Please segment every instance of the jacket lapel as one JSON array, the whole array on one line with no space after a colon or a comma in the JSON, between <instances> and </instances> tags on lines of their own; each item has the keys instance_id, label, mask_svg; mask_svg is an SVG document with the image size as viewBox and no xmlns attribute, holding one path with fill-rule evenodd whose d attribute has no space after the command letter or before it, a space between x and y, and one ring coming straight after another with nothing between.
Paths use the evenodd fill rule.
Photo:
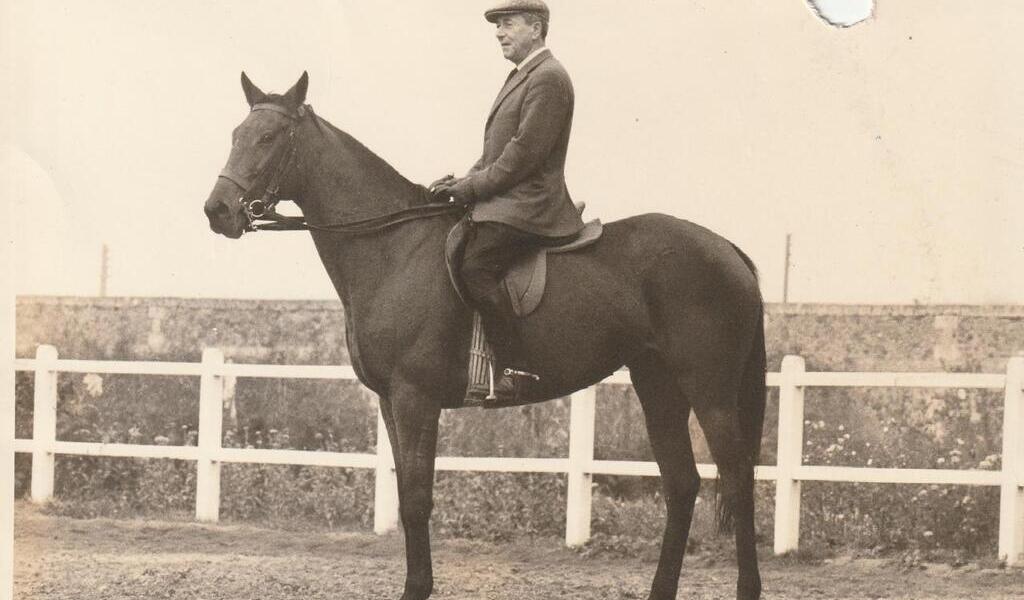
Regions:
<instances>
[{"instance_id":1,"label":"jacket lapel","mask_svg":"<svg viewBox=\"0 0 1024 600\"><path fill-rule=\"evenodd\" d=\"M545 49L532 59L525 65L516 72L516 74L509 79L500 91L492 106L487 118L487 125L489 125L496 111L506 97L527 78L530 72L547 59L551 57L551 50Z\"/></svg>"}]
</instances>

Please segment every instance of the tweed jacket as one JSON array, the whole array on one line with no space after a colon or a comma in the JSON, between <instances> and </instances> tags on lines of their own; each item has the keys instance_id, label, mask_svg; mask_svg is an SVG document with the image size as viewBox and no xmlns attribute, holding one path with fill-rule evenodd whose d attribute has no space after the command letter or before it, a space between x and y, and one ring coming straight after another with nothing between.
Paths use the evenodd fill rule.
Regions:
<instances>
[{"instance_id":1,"label":"tweed jacket","mask_svg":"<svg viewBox=\"0 0 1024 600\"><path fill-rule=\"evenodd\" d=\"M567 72L547 49L534 57L508 80L497 96L486 123L482 156L467 174L473 202L472 217L474 221L497 221L528 232L550 237L568 236L579 232L584 226L573 204L564 180L564 168L572 121L574 98L572 83Z\"/></svg>"}]
</instances>

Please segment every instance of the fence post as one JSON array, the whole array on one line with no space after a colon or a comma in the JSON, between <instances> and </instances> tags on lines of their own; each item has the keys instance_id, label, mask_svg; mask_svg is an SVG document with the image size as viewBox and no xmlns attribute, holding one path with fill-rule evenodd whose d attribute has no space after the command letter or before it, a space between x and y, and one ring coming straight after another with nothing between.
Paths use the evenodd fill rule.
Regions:
<instances>
[{"instance_id":1,"label":"fence post","mask_svg":"<svg viewBox=\"0 0 1024 600\"><path fill-rule=\"evenodd\" d=\"M56 439L57 389L58 375L56 369L58 354L55 347L48 345L41 345L37 348L34 381L33 438L32 472L31 477L31 499L35 502L39 503L51 500L54 493L54 477L55 461L54 446Z\"/></svg>"},{"instance_id":2,"label":"fence post","mask_svg":"<svg viewBox=\"0 0 1024 600\"><path fill-rule=\"evenodd\" d=\"M572 394L570 406L568 476L566 518L566 545L571 547L583 545L589 540L591 531L592 479L591 471L594 451L596 388L592 386Z\"/></svg>"},{"instance_id":3,"label":"fence post","mask_svg":"<svg viewBox=\"0 0 1024 600\"><path fill-rule=\"evenodd\" d=\"M780 375L778 440L777 445L776 491L774 525L774 553L779 554L797 550L799 541L801 483L797 477L797 471L802 463L804 407L804 390L797 380L805 370L805 361L801 356L788 355L783 358Z\"/></svg>"},{"instance_id":4,"label":"fence post","mask_svg":"<svg viewBox=\"0 0 1024 600\"><path fill-rule=\"evenodd\" d=\"M9 291L0 298L0 340L4 340L0 355L0 439L0 516L0 600L13 600L14 512L14 484L15 480L14 451L16 404L15 347L15 314L16 300L13 292L14 244L7 244L0 269L0 287ZM14 202L8 202L7 211L1 214L8 218L8 234L3 241L13 240L14 225Z\"/></svg>"},{"instance_id":5,"label":"fence post","mask_svg":"<svg viewBox=\"0 0 1024 600\"><path fill-rule=\"evenodd\" d=\"M374 511L374 532L379 535L393 531L397 529L399 518L399 505L398 486L393 453L383 416L378 406L376 454L377 458L375 474Z\"/></svg>"},{"instance_id":6,"label":"fence post","mask_svg":"<svg viewBox=\"0 0 1024 600\"><path fill-rule=\"evenodd\" d=\"M1024 564L1024 490L1021 486L1024 481L1024 388L1024 356L1014 356L1008 361L1004 403L1004 415L1002 435L1002 474L998 547L998 555L1009 566Z\"/></svg>"},{"instance_id":7,"label":"fence post","mask_svg":"<svg viewBox=\"0 0 1024 600\"><path fill-rule=\"evenodd\" d=\"M208 348L203 351L200 390L196 500L196 520L216 523L219 519L221 465L218 459L222 444L223 390L224 379L223 374L224 355L219 349Z\"/></svg>"}]
</instances>

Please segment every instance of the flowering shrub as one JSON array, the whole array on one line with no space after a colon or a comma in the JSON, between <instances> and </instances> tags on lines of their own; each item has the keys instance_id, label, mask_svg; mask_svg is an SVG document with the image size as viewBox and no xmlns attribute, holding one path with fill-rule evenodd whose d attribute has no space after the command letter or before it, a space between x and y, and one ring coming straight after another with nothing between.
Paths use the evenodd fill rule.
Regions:
<instances>
[{"instance_id":1,"label":"flowering shrub","mask_svg":"<svg viewBox=\"0 0 1024 600\"><path fill-rule=\"evenodd\" d=\"M808 395L803 464L899 468L974 469L998 469L1000 464L1002 395L978 390L921 390L905 391L879 390L866 399L873 410L851 409L845 395L816 389L814 398ZM993 487L808 482L803 485L801 543L823 548L852 547L878 552L893 551L951 552L966 555L994 554L998 528L999 490Z\"/></svg>"},{"instance_id":2,"label":"flowering shrub","mask_svg":"<svg viewBox=\"0 0 1024 600\"><path fill-rule=\"evenodd\" d=\"M368 470L315 467L291 465L230 464L222 466L221 485L221 515L228 520L252 521L311 525L332 528L364 528L372 523L374 475ZM289 432L272 429L265 433L244 428L241 432L230 430L226 432L223 443L225 447L287 449L293 448ZM319 445L311 450L334 452L350 451L329 432L313 434Z\"/></svg>"},{"instance_id":3,"label":"flowering shrub","mask_svg":"<svg viewBox=\"0 0 1024 600\"><path fill-rule=\"evenodd\" d=\"M546 474L482 473L439 473L435 485L435 506L431 521L433 530L443 536L500 541L533 536L559 536L564 534L566 481L562 476Z\"/></svg>"}]
</instances>

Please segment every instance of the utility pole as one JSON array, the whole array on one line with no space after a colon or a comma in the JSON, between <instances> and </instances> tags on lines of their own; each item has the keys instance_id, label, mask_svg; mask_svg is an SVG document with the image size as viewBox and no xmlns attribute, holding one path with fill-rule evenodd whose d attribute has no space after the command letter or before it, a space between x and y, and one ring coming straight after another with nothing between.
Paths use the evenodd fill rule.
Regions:
<instances>
[{"instance_id":1,"label":"utility pole","mask_svg":"<svg viewBox=\"0 0 1024 600\"><path fill-rule=\"evenodd\" d=\"M783 304L788 303L789 275L791 264L791 233L786 233L785 252L784 280L783 285Z\"/></svg>"},{"instance_id":2,"label":"utility pole","mask_svg":"<svg viewBox=\"0 0 1024 600\"><path fill-rule=\"evenodd\" d=\"M102 246L100 282L100 289L99 293L100 297L107 297L107 285L109 274L109 250L108 245L104 243Z\"/></svg>"}]
</instances>

